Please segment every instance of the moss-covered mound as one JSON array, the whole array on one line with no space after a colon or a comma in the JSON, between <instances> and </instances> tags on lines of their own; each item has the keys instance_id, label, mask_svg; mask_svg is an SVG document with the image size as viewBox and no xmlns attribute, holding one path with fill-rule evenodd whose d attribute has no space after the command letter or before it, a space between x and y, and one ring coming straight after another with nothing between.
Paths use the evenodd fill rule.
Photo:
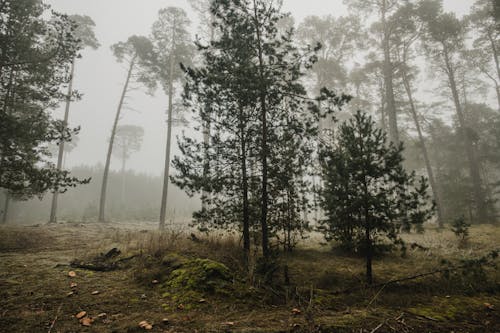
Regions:
<instances>
[{"instance_id":1,"label":"moss-covered mound","mask_svg":"<svg viewBox=\"0 0 500 333\"><path fill-rule=\"evenodd\" d=\"M172 269L166 281L162 283L163 297L171 304L164 304L165 309L171 309L177 307L188 309L195 305L204 303L207 296L216 296L223 297L230 296L233 290L233 277L231 272L228 267L221 263L208 259L202 259L198 258L189 260L175 255L170 255L163 259L163 264L168 266Z\"/></svg>"},{"instance_id":2,"label":"moss-covered mound","mask_svg":"<svg viewBox=\"0 0 500 333\"><path fill-rule=\"evenodd\" d=\"M169 279L163 286L167 288L179 291L195 291L214 294L223 294L227 292L227 286L231 283L232 277L230 271L224 264L207 259L195 259L187 262L171 272Z\"/></svg>"}]
</instances>

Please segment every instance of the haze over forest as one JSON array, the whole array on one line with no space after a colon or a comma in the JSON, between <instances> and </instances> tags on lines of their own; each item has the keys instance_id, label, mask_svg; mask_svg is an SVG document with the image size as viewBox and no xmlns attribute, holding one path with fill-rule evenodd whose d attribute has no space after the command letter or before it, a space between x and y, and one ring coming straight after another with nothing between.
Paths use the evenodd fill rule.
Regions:
<instances>
[{"instance_id":1,"label":"haze over forest","mask_svg":"<svg viewBox=\"0 0 500 333\"><path fill-rule=\"evenodd\" d=\"M102 46L96 51L87 49L83 51L83 57L78 65L80 69L75 76L75 88L85 95L82 100L74 104L70 124L82 127L78 146L67 159L68 167L87 165L104 164L106 146L101 138L108 137L125 73L122 66L116 62L109 47L118 41L124 40L131 35L148 35L159 9L170 6L178 6L186 10L192 23L190 27L193 38L198 31L198 18L186 0L170 1L148 0L144 2L133 0L110 0L104 1L94 0L84 1L51 0L46 2L51 4L55 10L70 14L90 15L96 23L95 33ZM148 96L142 91L134 92L129 102L130 107L137 111L126 111L123 117L123 123L135 123L145 128L144 143L140 152L132 155L128 164L131 169L158 176L162 173L164 161L164 143L166 139L166 131L164 125L167 98L162 91L157 91L154 97ZM283 6L284 11L289 11L298 25L307 15L331 15L337 17L347 14L347 9L341 0L324 1L320 0L303 1L299 0L285 0ZM471 8L473 0L463 0L457 1L449 0L444 2L444 8L448 11L455 11L459 17L463 15ZM176 128L176 134L189 129L188 125ZM120 161L112 165L113 169L120 170ZM62 107L58 115L62 116Z\"/></svg>"},{"instance_id":2,"label":"haze over forest","mask_svg":"<svg viewBox=\"0 0 500 333\"><path fill-rule=\"evenodd\" d=\"M500 332L500 0L146 0L0 0L0 332L167 332L171 333L234 332L359 333Z\"/></svg>"}]
</instances>

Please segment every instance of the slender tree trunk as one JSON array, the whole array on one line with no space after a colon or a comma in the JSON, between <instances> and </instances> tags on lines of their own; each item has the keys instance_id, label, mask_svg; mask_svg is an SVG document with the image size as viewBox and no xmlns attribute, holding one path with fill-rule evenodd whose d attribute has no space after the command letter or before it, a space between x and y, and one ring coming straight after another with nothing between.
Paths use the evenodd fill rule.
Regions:
<instances>
[{"instance_id":1,"label":"slender tree trunk","mask_svg":"<svg viewBox=\"0 0 500 333\"><path fill-rule=\"evenodd\" d=\"M500 62L498 58L499 53L496 46L495 39L490 35L488 35L489 40L491 45L493 58L495 63L495 66L499 82L500 82Z\"/></svg>"},{"instance_id":2,"label":"slender tree trunk","mask_svg":"<svg viewBox=\"0 0 500 333\"><path fill-rule=\"evenodd\" d=\"M115 137L118 124L123 106L128 90L134 67L135 67L136 55L131 59L128 71L127 76L120 99L113 125L110 139L108 149L107 155L102 184L100 200L99 215L99 222L105 222L105 212L106 196L108 179L111 159Z\"/></svg>"},{"instance_id":3,"label":"slender tree trunk","mask_svg":"<svg viewBox=\"0 0 500 333\"><path fill-rule=\"evenodd\" d=\"M68 126L68 122L71 103L71 98L73 90L74 75L75 69L75 63L76 59L73 59L71 67L71 75L66 98L66 102L64 118L63 125L65 131ZM57 208L59 192L57 189L55 189L52 198L50 218L48 223L57 223ZM59 144L58 158L57 163L57 170L61 170L62 168L64 154L64 150L65 142L61 141Z\"/></svg>"},{"instance_id":4,"label":"slender tree trunk","mask_svg":"<svg viewBox=\"0 0 500 333\"><path fill-rule=\"evenodd\" d=\"M370 286L373 282L372 263L373 259L371 234L370 229L367 225L365 232L366 252L366 274L367 282Z\"/></svg>"},{"instance_id":5,"label":"slender tree trunk","mask_svg":"<svg viewBox=\"0 0 500 333\"><path fill-rule=\"evenodd\" d=\"M245 263L247 270L249 267L250 245L250 216L249 201L248 188L247 157L246 133L245 128L246 121L244 118L244 112L242 108L240 110L240 129L241 151L241 160L242 182L243 213L243 239L244 251Z\"/></svg>"},{"instance_id":6,"label":"slender tree trunk","mask_svg":"<svg viewBox=\"0 0 500 333\"><path fill-rule=\"evenodd\" d=\"M495 88L497 99L498 107L499 112L500 110L500 85L497 83L495 83Z\"/></svg>"},{"instance_id":7,"label":"slender tree trunk","mask_svg":"<svg viewBox=\"0 0 500 333\"><path fill-rule=\"evenodd\" d=\"M477 210L476 215L477 222L482 223L487 222L488 216L486 202L481 180L479 162L476 158L475 149L468 133L468 129L467 124L460 100L456 81L454 68L451 64L446 48L444 53L444 58L453 99L455 105L458 121L459 119L460 131L464 141L466 153L469 165L470 176L472 181L473 191L476 210Z\"/></svg>"},{"instance_id":8,"label":"slender tree trunk","mask_svg":"<svg viewBox=\"0 0 500 333\"><path fill-rule=\"evenodd\" d=\"M210 144L211 128L211 124L210 120L203 122L203 137L205 153L204 170L203 175L206 180L210 172L210 163L208 153L209 148ZM210 34L210 41L214 40L215 30L211 23L209 24ZM209 114L208 120L211 116L211 105L205 105L209 110L210 116ZM202 192L202 198L207 198L207 194L204 189ZM202 201L202 208L203 210L207 209L205 201ZM214 21L213 20L213 16L212 14L210 22Z\"/></svg>"},{"instance_id":9,"label":"slender tree trunk","mask_svg":"<svg viewBox=\"0 0 500 333\"><path fill-rule=\"evenodd\" d=\"M9 211L10 201L11 197L9 192L7 191L5 191L5 196L4 207L2 217L2 224L6 224L8 220L8 215Z\"/></svg>"},{"instance_id":10,"label":"slender tree trunk","mask_svg":"<svg viewBox=\"0 0 500 333\"><path fill-rule=\"evenodd\" d=\"M403 69L402 77L403 75L403 81L410 105L410 108L415 125L417 130L418 136L420 143L429 180L433 194L436 205L438 220L439 227L443 228L443 214L442 209L441 200L435 179L434 173L431 165L429 156L425 141L420 124L418 117L418 115L414 101L410 83L406 73Z\"/></svg>"},{"instance_id":11,"label":"slender tree trunk","mask_svg":"<svg viewBox=\"0 0 500 333\"><path fill-rule=\"evenodd\" d=\"M122 163L121 174L122 178L121 187L121 203L122 207L125 207L125 173L127 156L127 152L125 147L123 147Z\"/></svg>"},{"instance_id":12,"label":"slender tree trunk","mask_svg":"<svg viewBox=\"0 0 500 333\"><path fill-rule=\"evenodd\" d=\"M387 114L389 122L389 138L395 145L400 143L397 121L397 115L394 91L393 76L393 65L391 59L389 33L386 19L387 5L387 1L383 0L383 5L381 10L383 30L384 30L383 44L384 62L384 76L386 100L387 110Z\"/></svg>"},{"instance_id":13,"label":"slender tree trunk","mask_svg":"<svg viewBox=\"0 0 500 333\"><path fill-rule=\"evenodd\" d=\"M173 79L172 74L174 70L175 64L175 60L173 55L171 55L170 60L170 75L168 84L169 88L168 94L169 102L168 109L167 132L166 157L165 155L164 181L160 213L160 222L159 227L161 231L165 229L166 214L167 202L168 198L169 176L170 165L171 145L172 134L173 112Z\"/></svg>"},{"instance_id":14,"label":"slender tree trunk","mask_svg":"<svg viewBox=\"0 0 500 333\"><path fill-rule=\"evenodd\" d=\"M368 194L368 188L367 181L365 176L364 184L365 198L365 213L364 211L365 217L365 236L366 250L365 248L366 254L366 274L367 282L370 286L373 282L372 264L373 258L373 246L371 236L371 223L369 213L369 205L367 200Z\"/></svg>"},{"instance_id":15,"label":"slender tree trunk","mask_svg":"<svg viewBox=\"0 0 500 333\"><path fill-rule=\"evenodd\" d=\"M386 101L385 94L385 90L382 86L380 89L380 107L381 127L383 131L387 133L388 131L386 119L386 114L385 109L386 111L386 106L385 99Z\"/></svg>"},{"instance_id":16,"label":"slender tree trunk","mask_svg":"<svg viewBox=\"0 0 500 333\"><path fill-rule=\"evenodd\" d=\"M264 81L264 64L260 23L258 19L258 11L256 1L254 0L254 13L255 27L257 35L257 42L259 67L260 83L261 125L261 146L262 179L261 184L262 189L261 196L261 218L262 240L262 249L264 258L267 262L269 258L269 241L267 220L268 210L268 135L267 112L267 88Z\"/></svg>"}]
</instances>

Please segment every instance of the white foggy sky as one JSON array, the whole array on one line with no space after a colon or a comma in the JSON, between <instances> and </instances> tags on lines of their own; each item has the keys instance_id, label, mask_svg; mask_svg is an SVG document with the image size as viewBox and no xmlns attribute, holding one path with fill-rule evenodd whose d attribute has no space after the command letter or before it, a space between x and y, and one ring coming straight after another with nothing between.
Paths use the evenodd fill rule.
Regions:
<instances>
[{"instance_id":1,"label":"white foggy sky","mask_svg":"<svg viewBox=\"0 0 500 333\"><path fill-rule=\"evenodd\" d=\"M69 14L85 14L93 18L96 23L96 34L102 46L98 51L87 50L83 52L83 59L78 60L75 78L75 86L84 96L81 101L73 103L70 116L70 126L81 126L79 146L68 156L66 168L83 164L88 165L103 164L105 159L108 139L125 74L124 68L116 63L110 50L110 45L126 39L132 35L148 35L152 24L155 20L159 9L170 6L176 6L186 9L192 20L196 20L186 0L45 0L57 11ZM142 150L132 156L128 163L128 168L154 175L160 175L163 171L166 138L165 111L168 100L160 90L153 98L138 90L129 101L129 106L138 111L125 110L120 123L141 125L146 130ZM298 24L308 15L346 15L347 11L341 0L284 0L284 9L291 12ZM467 12L474 0L444 0L445 10L453 10L460 16ZM116 160L112 160L112 169L119 169L120 163ZM183 128L176 128L174 135L180 134ZM174 139L174 155L177 151L177 145ZM62 113L59 109L55 113L59 118Z\"/></svg>"}]
</instances>

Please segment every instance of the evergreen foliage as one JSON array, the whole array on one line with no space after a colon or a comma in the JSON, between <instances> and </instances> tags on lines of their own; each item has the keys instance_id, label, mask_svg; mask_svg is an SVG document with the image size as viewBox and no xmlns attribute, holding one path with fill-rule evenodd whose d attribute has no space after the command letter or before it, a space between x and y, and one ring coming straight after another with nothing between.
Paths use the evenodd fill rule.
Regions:
<instances>
[{"instance_id":1,"label":"evergreen foliage","mask_svg":"<svg viewBox=\"0 0 500 333\"><path fill-rule=\"evenodd\" d=\"M429 205L428 185L424 178L418 180L415 173L409 173L403 168L402 145L389 144L385 133L377 128L371 117L358 111L352 119L342 124L337 134L332 139L330 144L324 144L320 151L320 161L323 172L324 188L321 192L321 201L326 217L321 223L321 230L327 240L336 240L345 246L363 251L366 257L367 267L367 282L372 283L372 258L378 247L388 241L394 244L402 244L399 234L402 230L421 229L423 223L431 217L434 208Z\"/></svg>"},{"instance_id":2,"label":"evergreen foliage","mask_svg":"<svg viewBox=\"0 0 500 333\"><path fill-rule=\"evenodd\" d=\"M293 30L280 33L278 25L286 15L282 15L274 2L217 0L212 2L211 9L215 39L207 45L197 43L203 65L193 68L185 68L188 80L184 95L185 104L199 117L200 130L209 135L209 143L185 136L180 141L182 156L174 158L174 165L179 172L172 180L190 194L203 193L203 209L195 215L195 222L204 230L219 228L242 231L245 252L248 257L250 246L250 232L259 230L260 235L255 239L261 242L263 255L266 259L270 254L269 236L279 236L286 249L290 249L294 243L296 231L301 232L307 224L300 212L307 206L308 182L304 180L313 156L313 143L318 131L317 127L320 117L335 110L350 99L346 96L337 96L325 88L318 99L309 98L300 80L317 58L315 54L319 47L299 50L292 41ZM321 115L317 106L319 100L324 101L325 107Z\"/></svg>"},{"instance_id":3,"label":"evergreen foliage","mask_svg":"<svg viewBox=\"0 0 500 333\"><path fill-rule=\"evenodd\" d=\"M49 144L68 141L79 129L69 129L60 121L53 119L50 111L58 106L60 102L67 98L64 88L70 80L70 69L72 61L78 54L81 45L75 34L76 24L67 16L54 12L49 12L50 7L37 0L1 0L0 5L2 11L0 24L0 187L17 197L26 198L38 195L42 195L49 190L61 191L85 182L70 176L68 171L58 170L50 161ZM75 94L71 97L79 97Z\"/></svg>"}]
</instances>

